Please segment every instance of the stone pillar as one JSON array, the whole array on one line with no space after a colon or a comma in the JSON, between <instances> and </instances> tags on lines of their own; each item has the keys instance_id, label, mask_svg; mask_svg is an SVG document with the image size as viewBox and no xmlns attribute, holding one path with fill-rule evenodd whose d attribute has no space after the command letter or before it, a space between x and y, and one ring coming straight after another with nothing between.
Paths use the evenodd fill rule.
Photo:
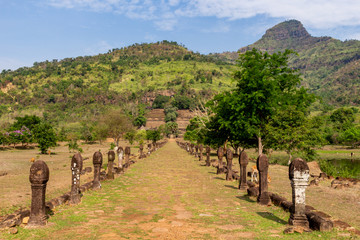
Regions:
<instances>
[{"instance_id":1,"label":"stone pillar","mask_svg":"<svg viewBox=\"0 0 360 240\"><path fill-rule=\"evenodd\" d=\"M129 160L131 151L130 153L130 147L126 146L128 147L125 147L125 163L126 167L129 167L130 163Z\"/></svg>"},{"instance_id":2,"label":"stone pillar","mask_svg":"<svg viewBox=\"0 0 360 240\"><path fill-rule=\"evenodd\" d=\"M118 147L116 151L118 155L118 162L119 160L118 164L118 166L121 170L123 168L123 164L124 152L123 148L121 146L119 147Z\"/></svg>"},{"instance_id":3,"label":"stone pillar","mask_svg":"<svg viewBox=\"0 0 360 240\"><path fill-rule=\"evenodd\" d=\"M226 179L227 181L231 181L233 179L232 176L232 167L233 153L231 149L229 148L228 147L226 155L227 165L227 170Z\"/></svg>"},{"instance_id":4,"label":"stone pillar","mask_svg":"<svg viewBox=\"0 0 360 240\"><path fill-rule=\"evenodd\" d=\"M195 145L195 154L194 152L196 159L198 157L198 153L199 147L198 145Z\"/></svg>"},{"instance_id":5,"label":"stone pillar","mask_svg":"<svg viewBox=\"0 0 360 240\"><path fill-rule=\"evenodd\" d=\"M218 174L222 173L224 172L223 167L222 159L224 155L224 149L221 147L219 147L217 151L218 159L217 175Z\"/></svg>"},{"instance_id":6,"label":"stone pillar","mask_svg":"<svg viewBox=\"0 0 360 240\"><path fill-rule=\"evenodd\" d=\"M194 144L190 144L190 154L193 155L194 153Z\"/></svg>"},{"instance_id":7,"label":"stone pillar","mask_svg":"<svg viewBox=\"0 0 360 240\"><path fill-rule=\"evenodd\" d=\"M77 153L73 155L71 162L72 179L72 183L69 202L71 204L76 204L80 203L81 199L80 192L80 176L82 169L83 165L83 161L82 157L80 153Z\"/></svg>"},{"instance_id":8,"label":"stone pillar","mask_svg":"<svg viewBox=\"0 0 360 240\"><path fill-rule=\"evenodd\" d=\"M240 172L239 189L242 190L247 190L247 183L246 179L247 175L246 171L248 163L248 157L245 151L242 151L240 154L239 158Z\"/></svg>"},{"instance_id":9,"label":"stone pillar","mask_svg":"<svg viewBox=\"0 0 360 240\"><path fill-rule=\"evenodd\" d=\"M107 179L114 179L114 168L113 164L115 159L115 152L113 151L109 151L108 154L108 164L107 169L108 167Z\"/></svg>"},{"instance_id":10,"label":"stone pillar","mask_svg":"<svg viewBox=\"0 0 360 240\"><path fill-rule=\"evenodd\" d=\"M103 159L102 153L98 151L94 153L93 157L94 173L94 177L92 189L99 189L101 188L100 177L100 173L102 165Z\"/></svg>"},{"instance_id":11,"label":"stone pillar","mask_svg":"<svg viewBox=\"0 0 360 240\"><path fill-rule=\"evenodd\" d=\"M140 144L139 147L139 153L140 151L139 155L140 153L139 159L143 158L143 148L144 148L143 144Z\"/></svg>"},{"instance_id":12,"label":"stone pillar","mask_svg":"<svg viewBox=\"0 0 360 240\"><path fill-rule=\"evenodd\" d=\"M190 151L190 148L189 143L186 143L186 150L189 154Z\"/></svg>"},{"instance_id":13,"label":"stone pillar","mask_svg":"<svg viewBox=\"0 0 360 240\"><path fill-rule=\"evenodd\" d=\"M210 166L210 154L211 150L209 146L206 146L206 166Z\"/></svg>"},{"instance_id":14,"label":"stone pillar","mask_svg":"<svg viewBox=\"0 0 360 240\"><path fill-rule=\"evenodd\" d=\"M271 200L268 191L268 184L267 180L268 174L268 167L269 165L267 156L263 154L261 154L257 159L257 167L259 174L259 194L257 200L258 203L262 205L269 205L271 204Z\"/></svg>"},{"instance_id":15,"label":"stone pillar","mask_svg":"<svg viewBox=\"0 0 360 240\"><path fill-rule=\"evenodd\" d=\"M300 158L296 158L296 159L292 161L289 167L289 179L291 180L292 194L292 201L293 205L290 211L289 225L299 226L308 229L309 227L309 223L307 218L305 214L305 191L308 185L309 175L309 168L306 162Z\"/></svg>"},{"instance_id":16,"label":"stone pillar","mask_svg":"<svg viewBox=\"0 0 360 240\"><path fill-rule=\"evenodd\" d=\"M203 146L204 145L200 144L199 149L199 161L202 161L203 159Z\"/></svg>"},{"instance_id":17,"label":"stone pillar","mask_svg":"<svg viewBox=\"0 0 360 240\"><path fill-rule=\"evenodd\" d=\"M148 155L152 154L151 153L151 144L148 144Z\"/></svg>"},{"instance_id":18,"label":"stone pillar","mask_svg":"<svg viewBox=\"0 0 360 240\"><path fill-rule=\"evenodd\" d=\"M29 178L31 185L32 195L30 216L28 222L28 227L33 227L46 225L47 221L45 220L47 219L45 211L45 201L46 185L49 179L49 169L46 163L41 160L36 160L32 165L30 169L30 173Z\"/></svg>"}]
</instances>

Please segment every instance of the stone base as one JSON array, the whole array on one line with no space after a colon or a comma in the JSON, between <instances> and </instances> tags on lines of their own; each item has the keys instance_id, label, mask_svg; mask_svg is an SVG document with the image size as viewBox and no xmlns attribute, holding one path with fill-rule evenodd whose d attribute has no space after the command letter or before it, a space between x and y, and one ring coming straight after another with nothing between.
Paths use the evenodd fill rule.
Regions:
<instances>
[{"instance_id":1,"label":"stone base","mask_svg":"<svg viewBox=\"0 0 360 240\"><path fill-rule=\"evenodd\" d=\"M271 201L270 196L268 192L262 192L264 193L260 193L257 199L257 202L262 205L271 205Z\"/></svg>"},{"instance_id":2,"label":"stone base","mask_svg":"<svg viewBox=\"0 0 360 240\"><path fill-rule=\"evenodd\" d=\"M309 228L309 223L307 218L305 214L303 215L298 215L296 216L291 213L290 215L289 222L290 225L297 226L305 228Z\"/></svg>"},{"instance_id":3,"label":"stone base","mask_svg":"<svg viewBox=\"0 0 360 240\"><path fill-rule=\"evenodd\" d=\"M247 189L247 183L246 182L244 183L240 182L239 189L242 190L246 191Z\"/></svg>"}]
</instances>

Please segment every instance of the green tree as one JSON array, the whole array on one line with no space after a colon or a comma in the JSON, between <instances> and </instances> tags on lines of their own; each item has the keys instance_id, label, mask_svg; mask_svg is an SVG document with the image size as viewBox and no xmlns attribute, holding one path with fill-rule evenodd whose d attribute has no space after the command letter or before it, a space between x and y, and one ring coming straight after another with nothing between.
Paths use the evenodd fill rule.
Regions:
<instances>
[{"instance_id":1,"label":"green tree","mask_svg":"<svg viewBox=\"0 0 360 240\"><path fill-rule=\"evenodd\" d=\"M146 138L147 140L151 140L154 144L155 143L161 139L161 131L157 129L150 129L152 130L147 130L146 133Z\"/></svg>"},{"instance_id":2,"label":"green tree","mask_svg":"<svg viewBox=\"0 0 360 240\"><path fill-rule=\"evenodd\" d=\"M33 132L35 138L37 143L38 143L40 150L42 154L46 154L48 149L51 147L55 147L56 145L56 140L57 142L55 130L53 128L50 124L45 122L41 122L34 127Z\"/></svg>"},{"instance_id":3,"label":"green tree","mask_svg":"<svg viewBox=\"0 0 360 240\"><path fill-rule=\"evenodd\" d=\"M131 129L131 130L125 133L124 138L129 141L130 144L132 145L136 139L136 131L133 129Z\"/></svg>"},{"instance_id":4,"label":"green tree","mask_svg":"<svg viewBox=\"0 0 360 240\"><path fill-rule=\"evenodd\" d=\"M255 49L239 55L238 65L239 70L235 72L234 76L237 83L236 88L232 91L216 96L208 105L216 115L216 120L219 127L228 133L229 138L241 144L246 142L250 143L257 140L258 154L262 154L264 146L263 138L265 138L266 128L270 121L283 110L292 105L296 111L305 112L314 99L303 87L299 88L300 78L296 71L288 67L288 58L293 52L288 50L270 55L267 52L263 53Z\"/></svg>"},{"instance_id":5,"label":"green tree","mask_svg":"<svg viewBox=\"0 0 360 240\"><path fill-rule=\"evenodd\" d=\"M355 114L352 108L340 108L336 110L330 115L330 119L333 123L335 128L341 131L342 130L346 130L352 127L353 127L353 123L355 120Z\"/></svg>"},{"instance_id":6,"label":"green tree","mask_svg":"<svg viewBox=\"0 0 360 240\"><path fill-rule=\"evenodd\" d=\"M152 107L154 109L162 109L166 106L164 105L170 101L170 97L162 95L157 95L155 99L154 100Z\"/></svg>"}]
</instances>

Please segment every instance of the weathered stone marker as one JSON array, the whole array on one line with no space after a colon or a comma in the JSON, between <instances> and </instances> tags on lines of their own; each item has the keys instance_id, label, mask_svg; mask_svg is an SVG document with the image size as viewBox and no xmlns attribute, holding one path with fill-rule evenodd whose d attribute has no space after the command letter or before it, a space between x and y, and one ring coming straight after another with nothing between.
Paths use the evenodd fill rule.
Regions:
<instances>
[{"instance_id":1,"label":"weathered stone marker","mask_svg":"<svg viewBox=\"0 0 360 240\"><path fill-rule=\"evenodd\" d=\"M186 143L186 150L189 154L190 151L190 148L189 143Z\"/></svg>"},{"instance_id":2,"label":"weathered stone marker","mask_svg":"<svg viewBox=\"0 0 360 240\"><path fill-rule=\"evenodd\" d=\"M195 154L194 152L196 159L198 157L198 153L199 147L198 145L195 145Z\"/></svg>"},{"instance_id":3,"label":"weathered stone marker","mask_svg":"<svg viewBox=\"0 0 360 240\"><path fill-rule=\"evenodd\" d=\"M190 144L190 154L193 155L194 153L194 144Z\"/></svg>"},{"instance_id":4,"label":"weathered stone marker","mask_svg":"<svg viewBox=\"0 0 360 240\"><path fill-rule=\"evenodd\" d=\"M259 172L259 194L257 200L258 203L262 205L269 205L271 204L271 200L268 191L268 184L267 180L268 172L268 167L269 165L267 156L263 154L261 154L257 159L257 168Z\"/></svg>"},{"instance_id":5,"label":"weathered stone marker","mask_svg":"<svg viewBox=\"0 0 360 240\"><path fill-rule=\"evenodd\" d=\"M148 146L148 155L152 154L151 153L151 144L146 145Z\"/></svg>"},{"instance_id":6,"label":"weathered stone marker","mask_svg":"<svg viewBox=\"0 0 360 240\"><path fill-rule=\"evenodd\" d=\"M121 170L123 166L124 151L122 147L121 146L117 148L116 151L118 155L118 160L119 162L118 161L118 166Z\"/></svg>"},{"instance_id":7,"label":"weathered stone marker","mask_svg":"<svg viewBox=\"0 0 360 240\"><path fill-rule=\"evenodd\" d=\"M202 161L203 159L203 146L201 143L199 146L199 161Z\"/></svg>"},{"instance_id":8,"label":"weathered stone marker","mask_svg":"<svg viewBox=\"0 0 360 240\"><path fill-rule=\"evenodd\" d=\"M224 151L222 147L219 147L217 151L218 159L217 175L218 174L223 173L224 171L223 166L222 159L224 155Z\"/></svg>"},{"instance_id":9,"label":"weathered stone marker","mask_svg":"<svg viewBox=\"0 0 360 240\"><path fill-rule=\"evenodd\" d=\"M100 173L102 165L103 159L102 153L98 151L94 153L93 157L94 173L94 177L92 189L99 189L101 188L100 177Z\"/></svg>"},{"instance_id":10,"label":"weathered stone marker","mask_svg":"<svg viewBox=\"0 0 360 240\"><path fill-rule=\"evenodd\" d=\"M206 166L210 166L210 154L211 150L209 146L206 146Z\"/></svg>"},{"instance_id":11,"label":"weathered stone marker","mask_svg":"<svg viewBox=\"0 0 360 240\"><path fill-rule=\"evenodd\" d=\"M130 153L130 147L126 146L128 147L125 147L125 161L126 167L129 167L130 162L129 161L131 151Z\"/></svg>"},{"instance_id":12,"label":"weathered stone marker","mask_svg":"<svg viewBox=\"0 0 360 240\"><path fill-rule=\"evenodd\" d=\"M80 175L82 170L83 164L83 159L80 153L77 153L73 155L71 162L72 179L72 183L69 202L71 204L76 204L80 203L81 199L80 192Z\"/></svg>"},{"instance_id":13,"label":"weathered stone marker","mask_svg":"<svg viewBox=\"0 0 360 240\"><path fill-rule=\"evenodd\" d=\"M296 159L292 161L289 167L289 179L291 180L292 194L292 201L293 205L290 211L289 225L299 226L308 229L309 227L309 223L305 213L305 191L308 185L309 175L309 168L306 162L300 158L296 158Z\"/></svg>"},{"instance_id":14,"label":"weathered stone marker","mask_svg":"<svg viewBox=\"0 0 360 240\"><path fill-rule=\"evenodd\" d=\"M248 163L249 162L248 157L245 151L242 151L240 154L239 160L240 170L240 174L239 189L242 190L247 190L246 172L246 170Z\"/></svg>"},{"instance_id":15,"label":"weathered stone marker","mask_svg":"<svg viewBox=\"0 0 360 240\"><path fill-rule=\"evenodd\" d=\"M226 179L227 181L231 181L233 179L232 174L233 174L232 169L233 152L232 151L229 147L227 150L226 156L227 164L227 168Z\"/></svg>"},{"instance_id":16,"label":"weathered stone marker","mask_svg":"<svg viewBox=\"0 0 360 240\"><path fill-rule=\"evenodd\" d=\"M108 154L108 165L107 169L108 167L107 179L114 179L114 168L113 164L115 159L115 152L113 151L109 151Z\"/></svg>"},{"instance_id":17,"label":"weathered stone marker","mask_svg":"<svg viewBox=\"0 0 360 240\"><path fill-rule=\"evenodd\" d=\"M143 144L140 144L139 147L139 153L140 151L139 155L139 159L143 158L143 151L144 147Z\"/></svg>"},{"instance_id":18,"label":"weathered stone marker","mask_svg":"<svg viewBox=\"0 0 360 240\"><path fill-rule=\"evenodd\" d=\"M30 173L29 178L31 185L32 195L31 206L31 210L29 219L28 224L29 227L33 227L46 225L45 201L46 185L49 179L49 169L46 163L41 160L36 160L32 165L30 169Z\"/></svg>"}]
</instances>

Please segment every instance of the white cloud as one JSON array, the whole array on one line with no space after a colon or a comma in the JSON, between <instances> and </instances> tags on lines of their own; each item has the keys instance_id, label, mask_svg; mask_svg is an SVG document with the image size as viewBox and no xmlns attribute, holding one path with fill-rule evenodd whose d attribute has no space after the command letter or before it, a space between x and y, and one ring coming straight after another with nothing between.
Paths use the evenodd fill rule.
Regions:
<instances>
[{"instance_id":1,"label":"white cloud","mask_svg":"<svg viewBox=\"0 0 360 240\"><path fill-rule=\"evenodd\" d=\"M125 15L131 18L137 18L154 21L155 25L164 30L172 30L181 17L216 17L222 19L233 20L249 18L260 14L276 18L296 19L301 21L306 25L311 27L320 29L333 28L341 26L355 26L360 25L360 13L359 15L360 4L360 0L296 0L292 1L286 0L187 0L45 0L52 6L56 7L103 12L112 12ZM172 14L172 18L165 17Z\"/></svg>"}]
</instances>

